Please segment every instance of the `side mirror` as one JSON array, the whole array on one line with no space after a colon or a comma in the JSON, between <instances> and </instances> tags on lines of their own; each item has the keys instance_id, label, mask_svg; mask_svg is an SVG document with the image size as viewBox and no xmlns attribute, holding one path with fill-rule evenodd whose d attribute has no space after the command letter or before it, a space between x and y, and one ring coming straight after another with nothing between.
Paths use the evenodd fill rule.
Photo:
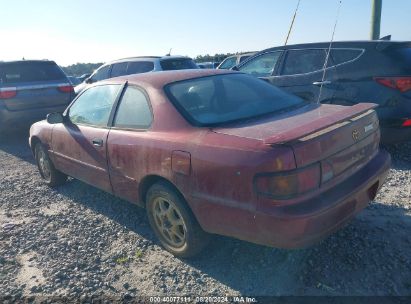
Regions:
<instances>
[{"instance_id":1,"label":"side mirror","mask_svg":"<svg viewBox=\"0 0 411 304\"><path fill-rule=\"evenodd\" d=\"M239 71L239 68L236 66L234 66L230 69L234 71Z\"/></svg>"},{"instance_id":2,"label":"side mirror","mask_svg":"<svg viewBox=\"0 0 411 304\"><path fill-rule=\"evenodd\" d=\"M47 114L47 118L46 119L49 124L54 124L63 123L64 121L64 116L60 113L56 113L58 112L54 113Z\"/></svg>"}]
</instances>

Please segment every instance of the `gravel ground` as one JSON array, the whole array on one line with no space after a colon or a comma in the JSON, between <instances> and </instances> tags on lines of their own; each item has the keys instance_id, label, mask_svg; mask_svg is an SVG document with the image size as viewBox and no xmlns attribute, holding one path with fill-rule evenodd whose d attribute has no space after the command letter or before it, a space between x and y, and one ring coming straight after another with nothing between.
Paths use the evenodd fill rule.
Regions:
<instances>
[{"instance_id":1,"label":"gravel ground","mask_svg":"<svg viewBox=\"0 0 411 304\"><path fill-rule=\"evenodd\" d=\"M319 244L308 249L289 251L260 246L224 237L217 236L205 252L196 259L184 260L176 258L161 248L150 228L144 210L76 180L71 180L65 185L55 189L45 186L41 180L27 144L27 134L23 132L10 135L0 140L0 293L5 298L35 296L61 296L66 297L111 296L122 297L164 295L249 295L253 296L272 295L411 295L411 143L387 147L393 157L393 165L387 181L374 202L345 228Z\"/></svg>"}]
</instances>

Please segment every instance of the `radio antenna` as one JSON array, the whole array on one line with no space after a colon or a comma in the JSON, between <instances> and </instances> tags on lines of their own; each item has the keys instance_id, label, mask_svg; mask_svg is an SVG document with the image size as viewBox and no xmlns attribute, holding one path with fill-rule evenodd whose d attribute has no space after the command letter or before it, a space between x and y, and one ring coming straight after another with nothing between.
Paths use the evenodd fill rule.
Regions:
<instances>
[{"instance_id":1,"label":"radio antenna","mask_svg":"<svg viewBox=\"0 0 411 304\"><path fill-rule=\"evenodd\" d=\"M293 16L291 24L288 32L284 46L288 45L287 44L292 30L295 20L299 7L301 0L298 0L297 6Z\"/></svg>"},{"instance_id":2,"label":"radio antenna","mask_svg":"<svg viewBox=\"0 0 411 304\"><path fill-rule=\"evenodd\" d=\"M318 96L317 103L319 103L320 102L323 86L325 82L326 72L326 70L328 63L331 50L333 41L334 41L335 33L338 22L340 12L342 4L342 0L340 0L339 3L338 7L337 14L334 26L330 43L328 49L323 67L323 73L320 87L320 91Z\"/></svg>"}]
</instances>

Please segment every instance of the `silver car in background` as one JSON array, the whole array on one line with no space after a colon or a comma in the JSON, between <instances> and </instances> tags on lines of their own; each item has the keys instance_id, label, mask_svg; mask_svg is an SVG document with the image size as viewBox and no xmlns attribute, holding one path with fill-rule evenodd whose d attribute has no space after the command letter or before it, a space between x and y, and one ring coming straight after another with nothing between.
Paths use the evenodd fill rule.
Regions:
<instances>
[{"instance_id":1,"label":"silver car in background","mask_svg":"<svg viewBox=\"0 0 411 304\"><path fill-rule=\"evenodd\" d=\"M161 56L163 57L153 56L145 56L125 58L106 63L98 68L91 76L75 87L75 94L77 95L87 87L87 85L110 78L132 74L146 73L150 72L171 70L194 69L198 69L197 65L191 58L183 56L166 56Z\"/></svg>"}]
</instances>

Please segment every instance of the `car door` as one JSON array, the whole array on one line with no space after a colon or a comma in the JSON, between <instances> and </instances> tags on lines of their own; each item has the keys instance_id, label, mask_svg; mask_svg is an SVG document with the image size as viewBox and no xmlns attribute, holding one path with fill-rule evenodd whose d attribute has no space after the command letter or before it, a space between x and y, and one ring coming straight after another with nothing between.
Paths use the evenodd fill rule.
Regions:
<instances>
[{"instance_id":1,"label":"car door","mask_svg":"<svg viewBox=\"0 0 411 304\"><path fill-rule=\"evenodd\" d=\"M139 87L133 86L127 86L121 100L119 102L114 118L112 127L108 137L107 145L109 161L109 167L113 192L117 195L130 201L137 202L139 197L138 186L141 178L147 174L149 160L151 156L147 147L154 143L149 137L150 133L148 130L153 120L153 116L147 95Z\"/></svg>"},{"instance_id":2,"label":"car door","mask_svg":"<svg viewBox=\"0 0 411 304\"><path fill-rule=\"evenodd\" d=\"M269 78L270 83L282 88L292 94L296 95L309 102L326 102L333 99L336 88L335 82L337 77L335 69L329 63L324 75L324 66L327 55L327 49L298 49L296 50L288 50L285 55L282 65L279 69L278 75Z\"/></svg>"},{"instance_id":3,"label":"car door","mask_svg":"<svg viewBox=\"0 0 411 304\"><path fill-rule=\"evenodd\" d=\"M119 84L105 84L88 88L71 104L65 114L65 122L54 126L52 137L52 148L56 168L71 176L104 190L108 192L112 192L107 164L106 149L106 143L109 131L108 126L114 104L120 93L122 86Z\"/></svg>"}]
</instances>

